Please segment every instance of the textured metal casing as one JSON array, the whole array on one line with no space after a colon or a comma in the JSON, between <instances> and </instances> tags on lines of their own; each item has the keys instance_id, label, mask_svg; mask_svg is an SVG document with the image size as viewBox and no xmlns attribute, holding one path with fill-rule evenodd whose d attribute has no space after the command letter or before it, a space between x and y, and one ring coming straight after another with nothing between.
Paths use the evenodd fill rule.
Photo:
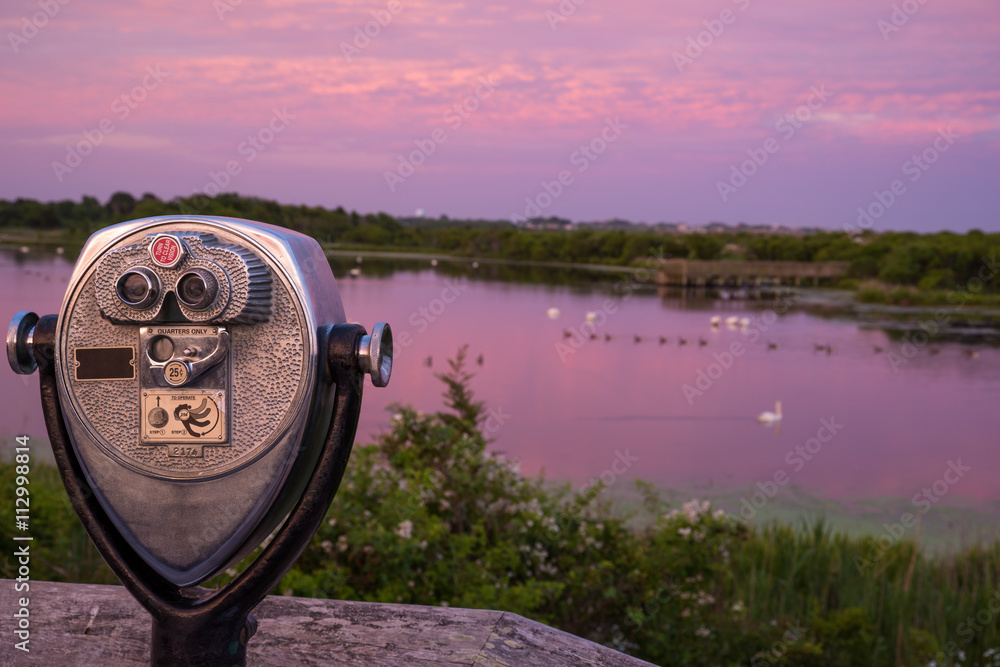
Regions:
<instances>
[{"instance_id":1,"label":"textured metal casing","mask_svg":"<svg viewBox=\"0 0 1000 667\"><path fill-rule=\"evenodd\" d=\"M244 220L199 216L165 216L122 223L94 233L82 250L60 312L56 337L56 376L67 427L90 486L123 535L156 571L178 586L190 586L207 579L245 555L270 533L298 498L330 422L332 394L321 333L327 325L344 323L346 318L329 264L315 240L289 230ZM141 322L129 322L127 317L102 318L99 298L109 287L97 268L102 259L118 251L134 264L139 261L129 249L163 233L218 239L218 252L241 253L252 265L255 258L270 274L270 312L256 307L251 316L229 317L226 325L230 338L229 441L219 446L205 445L203 458L170 457L164 447L139 442L140 378L81 383L74 377L72 363L74 349L96 346L135 346L137 356L143 353L140 337ZM201 326L221 323L204 317L195 322Z\"/></svg>"}]
</instances>

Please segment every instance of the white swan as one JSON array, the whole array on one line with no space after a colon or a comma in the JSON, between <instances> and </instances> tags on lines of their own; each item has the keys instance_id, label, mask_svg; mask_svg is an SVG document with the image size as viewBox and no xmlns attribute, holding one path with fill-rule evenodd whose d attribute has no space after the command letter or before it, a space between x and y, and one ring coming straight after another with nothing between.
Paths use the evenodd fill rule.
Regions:
<instances>
[{"instance_id":1,"label":"white swan","mask_svg":"<svg viewBox=\"0 0 1000 667\"><path fill-rule=\"evenodd\" d=\"M712 329L718 329L720 325L721 321L721 317L717 315L710 317L710 324Z\"/></svg>"},{"instance_id":2,"label":"white swan","mask_svg":"<svg viewBox=\"0 0 1000 667\"><path fill-rule=\"evenodd\" d=\"M561 316L561 310L555 307L550 307L547 311L547 316L551 319L557 319Z\"/></svg>"},{"instance_id":3,"label":"white swan","mask_svg":"<svg viewBox=\"0 0 1000 667\"><path fill-rule=\"evenodd\" d=\"M775 412L766 411L757 416L757 420L759 423L769 425L782 421L781 401L777 400L775 404Z\"/></svg>"},{"instance_id":4,"label":"white swan","mask_svg":"<svg viewBox=\"0 0 1000 667\"><path fill-rule=\"evenodd\" d=\"M737 328L739 321L738 316L728 316L725 321L727 327L731 329Z\"/></svg>"}]
</instances>

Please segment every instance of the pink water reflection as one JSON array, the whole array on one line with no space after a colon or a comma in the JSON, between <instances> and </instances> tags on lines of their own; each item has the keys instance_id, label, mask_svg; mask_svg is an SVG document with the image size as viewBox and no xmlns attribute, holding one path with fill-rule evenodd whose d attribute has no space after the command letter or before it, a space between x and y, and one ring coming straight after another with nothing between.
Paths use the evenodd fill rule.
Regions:
<instances>
[{"instance_id":1,"label":"pink water reflection","mask_svg":"<svg viewBox=\"0 0 1000 667\"><path fill-rule=\"evenodd\" d=\"M509 416L495 435L494 447L520 460L523 472L579 482L602 474L626 452L636 460L622 476L678 485L711 482L721 487L745 486L785 471L794 483L829 497L852 498L880 496L911 497L940 478L952 460L973 467L948 492L949 497L981 501L999 497L994 473L1000 468L996 406L1000 393L1000 351L982 348L978 360L962 356L960 346L945 343L936 357L924 350L897 373L872 346L891 347L883 332L863 329L845 319L822 319L799 311L780 318L756 345L738 331L709 328L711 314L753 316L740 302L719 303L715 309L663 301L651 292L616 301L617 310L599 331L600 340L590 341L561 361L557 347L566 328L583 324L586 312L600 310L612 291L470 280L459 296L441 311L435 304L450 279L430 270L397 273L388 278L338 278L348 317L370 327L377 319L391 322L397 339L408 333L413 343L399 351L388 389L366 388L358 441L365 442L389 424L391 402L408 403L427 411L440 409L442 384L434 378L460 346L469 343L473 387L488 408ZM1 254L0 269L4 318L22 309L56 313L72 266L61 258ZM0 372L0 436L6 441L22 433L44 438L35 377L23 378ZM681 390L735 340L748 349L705 393L689 403ZM823 419L844 426L809 462L793 451L817 435ZM757 413L772 409L779 398L785 414L780 433L755 423ZM816 352L814 343L832 344L837 354ZM563 313L557 321L545 316L551 306ZM780 344L768 351L765 339Z\"/></svg>"},{"instance_id":2,"label":"pink water reflection","mask_svg":"<svg viewBox=\"0 0 1000 667\"><path fill-rule=\"evenodd\" d=\"M511 417L497 433L495 447L520 460L524 472L580 482L612 468L619 450L639 459L624 476L681 485L712 482L726 488L768 479L783 469L794 483L832 497L912 496L941 477L951 459L973 467L947 494L981 501L999 496L993 473L1000 468L995 405L1000 394L1000 351L985 349L977 360L963 357L960 345L941 345L941 353L931 358L926 350L896 373L874 346L891 347L883 332L862 329L854 322L794 313L781 318L755 346L740 331L710 329L711 314L754 316L737 302L720 303L717 310L686 310L666 305L653 294L637 295L619 305L598 336L562 361L556 348L566 327L582 325L587 311L597 311L611 294L549 287L476 282L420 334L415 333L421 317L413 314L439 296L444 278L429 272L396 274L390 281L361 278L339 282L350 316L366 324L386 318L398 332L409 331L415 342L399 354L390 388L367 392L361 428L364 437L386 426L388 417L381 409L392 401L411 403L424 410L438 409L441 385L431 377L462 344L470 343L470 359L485 355L472 383L480 398ZM735 340L745 343L748 350L701 396L689 403L681 389ZM844 427L808 461L792 450L816 436L823 419ZM757 413L774 409L775 399L782 399L784 419L779 433L755 423ZM835 354L814 351L816 342L833 345ZM558 322L545 317L550 306L562 310ZM766 339L780 344L777 350L767 350ZM695 343L700 336L710 343L702 348ZM433 368L422 365L430 355ZM659 345L660 334L670 341Z\"/></svg>"}]
</instances>

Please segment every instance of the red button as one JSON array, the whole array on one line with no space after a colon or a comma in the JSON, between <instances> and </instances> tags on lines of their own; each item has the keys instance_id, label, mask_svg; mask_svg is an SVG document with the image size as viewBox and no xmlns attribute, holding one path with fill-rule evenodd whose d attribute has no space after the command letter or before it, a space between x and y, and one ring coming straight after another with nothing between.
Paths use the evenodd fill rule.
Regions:
<instances>
[{"instance_id":1,"label":"red button","mask_svg":"<svg viewBox=\"0 0 1000 667\"><path fill-rule=\"evenodd\" d=\"M168 236L162 236L155 239L150 249L150 254L152 261L158 265L166 267L172 267L178 262L181 252L181 248L180 244L174 237Z\"/></svg>"}]
</instances>

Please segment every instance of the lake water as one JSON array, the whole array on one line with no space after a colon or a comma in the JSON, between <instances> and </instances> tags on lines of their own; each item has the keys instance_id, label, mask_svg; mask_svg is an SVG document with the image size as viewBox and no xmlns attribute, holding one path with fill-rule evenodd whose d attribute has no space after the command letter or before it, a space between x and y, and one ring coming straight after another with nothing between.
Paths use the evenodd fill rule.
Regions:
<instances>
[{"instance_id":1,"label":"lake water","mask_svg":"<svg viewBox=\"0 0 1000 667\"><path fill-rule=\"evenodd\" d=\"M385 389L366 388L358 441L365 442L389 424L391 403L408 403L425 412L440 409L443 385L435 377L462 345L468 345L473 388L491 413L492 446L520 462L521 472L580 483L602 476L614 486L638 477L666 486L723 494L737 488L733 503L777 479L785 481L780 494L796 489L843 502L893 498L914 507L913 497L927 490L942 506L963 503L986 510L999 507L1000 350L990 345L997 333L987 327L971 338L939 335L910 348L881 325L906 326L883 313L848 314L829 306L831 299L806 290L784 298L725 298L663 290L647 285L554 270L513 268L508 265L415 261L389 263L365 260L357 278L347 272L357 266L353 257L332 260L348 317L369 327L377 320L390 322L398 343L391 384ZM65 255L0 252L0 312L5 319L21 309L56 314L73 265ZM0 434L5 442L24 434L45 439L35 376L24 378L0 372ZM711 316L752 318L750 329L709 326ZM774 411L777 399L783 408L780 428L761 426L755 417L763 411ZM948 312L955 335L963 333L968 313ZM587 312L595 313L596 341L587 336ZM584 329L583 340L564 333ZM560 310L557 320L547 315L551 307Z\"/></svg>"}]
</instances>

